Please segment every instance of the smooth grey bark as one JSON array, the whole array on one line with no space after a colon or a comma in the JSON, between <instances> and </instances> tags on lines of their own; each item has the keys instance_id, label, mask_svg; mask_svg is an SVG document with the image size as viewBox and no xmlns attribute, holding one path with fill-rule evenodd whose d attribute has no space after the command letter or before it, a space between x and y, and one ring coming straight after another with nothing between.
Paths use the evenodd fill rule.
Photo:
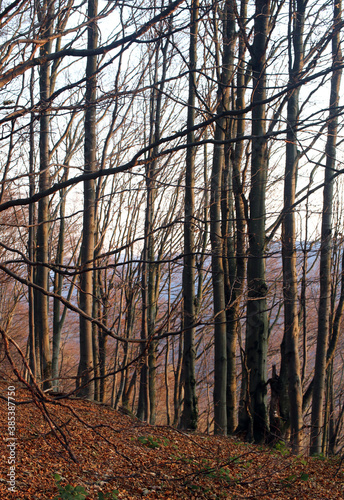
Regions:
<instances>
[{"instance_id":1,"label":"smooth grey bark","mask_svg":"<svg viewBox=\"0 0 344 500\"><path fill-rule=\"evenodd\" d=\"M92 323L92 350L93 364L94 388L94 401L100 401L100 381L99 377L100 373L99 350L99 339L100 329L98 325ZM94 268L93 273L93 305L92 317L97 318L99 321L101 315L100 310L100 306L101 298L100 300L99 279L99 270ZM99 229L98 224L96 224L95 235L95 246L96 248L97 233ZM95 247L94 256L94 262L97 262L96 258L98 253ZM97 215L97 208L95 212Z\"/></svg>"},{"instance_id":2,"label":"smooth grey bark","mask_svg":"<svg viewBox=\"0 0 344 500\"><path fill-rule=\"evenodd\" d=\"M156 376L156 341L149 341L154 333L156 314L156 291L155 287L156 267L154 262L155 258L155 244L153 230L154 213L155 209L154 205L156 196L155 183L156 160L153 159L146 164L146 197L144 246L142 254L142 313L141 336L147 343L142 345L142 364L140 376L140 383L139 398L137 414L141 420L146 420L153 424L155 421L155 416L156 396L155 392ZM159 138L160 122L160 109L158 119L156 122L156 91L154 87L152 93L150 103L150 135L149 142L153 144L156 133ZM159 51L158 47L155 59L155 66L154 83L157 84L158 74L158 63ZM153 158L157 152L156 148L152 153Z\"/></svg>"},{"instance_id":3,"label":"smooth grey bark","mask_svg":"<svg viewBox=\"0 0 344 500\"><path fill-rule=\"evenodd\" d=\"M248 204L244 192L244 186L246 179L246 166L248 163L248 157L244 158L244 142L241 138L245 135L245 131L246 115L242 114L237 118L236 134L239 141L235 144L235 149L233 167L233 188L235 200L236 214L236 238L237 280L238 294L242 293L244 287L246 274L246 241L248 214ZM246 353L241 344L241 331L239 330L241 362L242 369L237 431L244 431L252 427L252 420L249 409L248 376ZM245 109L245 95L246 89L249 79L250 71L249 66L245 67L245 63L246 41L243 33L240 29L239 36L239 50L238 54L239 60L237 78L237 91L236 110ZM247 17L247 0L242 0L241 5L240 18L244 21ZM237 322L237 328L240 329L240 324ZM248 434L253 434L250 430ZM238 303L235 307L239 307Z\"/></svg>"},{"instance_id":4,"label":"smooth grey bark","mask_svg":"<svg viewBox=\"0 0 344 500\"><path fill-rule=\"evenodd\" d=\"M306 371L308 359L307 342L307 320L306 297L307 280L308 262L308 255L309 251L308 242L308 221L309 207L307 202L306 207L306 212L305 217L306 221L305 226L305 234L303 251L302 270L301 286L300 303L300 311L299 318L302 318L302 337L303 355L303 359L301 373L301 379L303 384L306 376Z\"/></svg>"},{"instance_id":5,"label":"smooth grey bark","mask_svg":"<svg viewBox=\"0 0 344 500\"><path fill-rule=\"evenodd\" d=\"M171 424L170 409L170 391L169 387L170 381L170 339L168 336L166 339L165 364L165 371L164 375L165 387L166 395L165 396L167 425L170 426ZM171 304L171 291L172 277L171 262L168 265L168 287L167 310L167 331L170 331L170 326Z\"/></svg>"},{"instance_id":6,"label":"smooth grey bark","mask_svg":"<svg viewBox=\"0 0 344 500\"><path fill-rule=\"evenodd\" d=\"M174 365L174 386L173 399L174 405L173 422L173 426L178 426L180 422L181 414L181 406L183 394L182 373L182 368L183 346L183 333L179 338L179 345L177 350L178 354L177 362L175 367ZM175 345L173 342L173 357L175 350ZM172 364L175 365L175 363Z\"/></svg>"},{"instance_id":7,"label":"smooth grey bark","mask_svg":"<svg viewBox=\"0 0 344 500\"><path fill-rule=\"evenodd\" d=\"M52 374L54 391L58 391L59 360L61 337L63 322L61 322L61 302L56 298L54 298L53 307L53 343L52 366ZM58 244L56 254L56 260L55 258L56 265L63 266L64 250L65 226L65 190L62 190L60 194L60 222ZM62 293L63 281L63 277L61 273L55 273L54 282L54 293L61 295Z\"/></svg>"},{"instance_id":8,"label":"smooth grey bark","mask_svg":"<svg viewBox=\"0 0 344 500\"><path fill-rule=\"evenodd\" d=\"M31 372L38 382L40 378L40 360L39 343L35 341L38 335L35 329L34 304L34 291L31 286L28 291L29 315L29 333L30 355L29 361ZM35 150L34 127L35 118L32 113L30 122L29 137L30 148L29 157L29 171L30 175L29 186L30 197L34 195L35 191L35 184L34 180L35 168ZM28 243L28 255L31 262L35 262L35 247L36 231L35 227L36 217L36 213L35 204L29 204L29 220ZM30 96L31 104L33 107L34 101L34 97L33 93L34 85L34 68L31 73L30 86ZM35 282L35 272L33 267L29 265L28 272L28 281Z\"/></svg>"},{"instance_id":9,"label":"smooth grey bark","mask_svg":"<svg viewBox=\"0 0 344 500\"><path fill-rule=\"evenodd\" d=\"M214 316L214 338L215 354L214 371L215 375L214 388L214 433L227 435L227 340L225 282L225 278L223 256L224 248L222 236L221 204L222 198L222 180L225 156L223 143L225 139L228 125L226 118L222 117L216 121L214 139L219 142L214 145L214 152L211 179L210 231L210 235L212 254L212 273ZM223 48L222 69L220 79L218 83L218 113L220 114L229 109L230 105L230 95L231 81L233 77L234 40L235 22L232 0L226 0L223 15Z\"/></svg>"},{"instance_id":10,"label":"smooth grey bark","mask_svg":"<svg viewBox=\"0 0 344 500\"><path fill-rule=\"evenodd\" d=\"M235 420L236 414L236 363L237 325L235 321L236 304L232 302L235 296L234 287L236 276L236 265L234 211L233 186L232 178L233 174L232 163L233 165L233 156L231 147L225 146L224 155L224 168L222 173L221 224L223 243L224 292L226 309L226 340L227 362L226 404L227 418L227 434L232 434L236 426ZM229 120L228 128L226 133L226 137L233 137L233 120Z\"/></svg>"},{"instance_id":11,"label":"smooth grey bark","mask_svg":"<svg viewBox=\"0 0 344 500\"><path fill-rule=\"evenodd\" d=\"M342 71L340 68L332 73L327 139L325 151L326 156L325 177L323 196L323 203L321 237L320 272L320 293L318 315L318 330L314 376L311 422L310 453L315 454L321 453L322 440L323 412L326 384L327 353L330 330L331 296L331 270L333 193L334 181L332 177L336 162L336 145L337 141L339 94ZM332 60L334 65L342 63L342 58L340 38L341 10L341 1L334 0L334 34L332 40Z\"/></svg>"},{"instance_id":12,"label":"smooth grey bark","mask_svg":"<svg viewBox=\"0 0 344 500\"><path fill-rule=\"evenodd\" d=\"M40 66L39 75L40 98L41 100L39 146L40 158L39 192L45 192L50 186L50 176L49 172L50 160L50 153L49 144L50 132L49 128L50 122L50 114L47 108L50 95L50 63L46 62ZM50 351L48 308L48 297L44 294L36 291L34 298L34 312L35 330L37 334L39 342L41 375L43 382L43 389L51 389L52 369ZM37 227L36 240L37 244L36 249L36 258L38 263L36 271L35 282L38 286L48 291L49 289L49 277L47 265L48 259L49 221L49 201L48 197L43 197L38 204ZM51 42L49 38L52 34L53 28L54 6L53 2L45 1L42 7L39 11L39 19L41 26L41 38L49 40L40 48L41 57L51 53Z\"/></svg>"},{"instance_id":13,"label":"smooth grey bark","mask_svg":"<svg viewBox=\"0 0 344 500\"><path fill-rule=\"evenodd\" d=\"M230 184L229 188L230 204L235 204L235 222L233 222L232 232L227 235L228 249L228 280L226 280L227 326L227 434L233 434L237 427L237 384L236 361L237 340L239 332L239 321L240 299L243 291L246 268L245 262L246 246L246 212L242 181L242 164L244 148L244 142L242 138L245 132L245 117L243 113L235 122L235 133L238 140L233 151L230 149L231 161L228 157L229 167L232 168L232 173L229 177ZM237 68L236 95L235 106L237 110L244 109L245 105L245 42L243 36L239 32L238 64ZM241 1L240 19L245 20L247 16L247 0ZM233 208L231 212L228 216L234 220ZM231 244L228 239L232 240Z\"/></svg>"},{"instance_id":14,"label":"smooth grey bark","mask_svg":"<svg viewBox=\"0 0 344 500\"><path fill-rule=\"evenodd\" d=\"M125 338L130 339L132 336L135 318L135 293L133 285L133 281L132 276L129 276L128 285L125 289L126 308L125 323ZM129 376L128 369L125 368L128 362L129 350L129 346L126 342L123 346L124 352L123 356L121 376L120 380L119 387L116 397L115 409L117 407L119 402L122 398L122 404L125 408L129 409L129 401L125 401L123 397L125 393L125 388L128 383L127 381ZM132 272L131 269L128 274Z\"/></svg>"},{"instance_id":15,"label":"smooth grey bark","mask_svg":"<svg viewBox=\"0 0 344 500\"><path fill-rule=\"evenodd\" d=\"M106 398L107 378L106 379L107 370L106 366L107 350L107 343L108 337L105 332L101 329L99 329L98 334L99 360L99 374L100 378L99 385L99 402L105 402ZM102 322L107 326L108 319L109 305L109 297L107 289L104 293L101 283L99 283L99 288L101 297L102 311ZM101 279L101 275L99 272L99 282Z\"/></svg>"},{"instance_id":16,"label":"smooth grey bark","mask_svg":"<svg viewBox=\"0 0 344 500\"><path fill-rule=\"evenodd\" d=\"M283 272L284 318L284 338L282 344L282 356L281 363L287 366L281 368L281 375L287 374L287 380L280 376L281 390L288 392L288 409L290 420L292 451L297 454L301 452L303 441L302 388L298 342L299 336L298 307L298 295L296 261L295 208L292 208L295 202L298 162L297 133L299 118L299 89L295 89L288 95L287 114L287 121L288 125L286 147L286 159L284 183L284 204L285 214L282 224L282 250ZM305 15L305 0L297 0L295 12L290 3L289 23L293 25L292 37L289 38L289 78L290 84L296 83L301 76L304 56L303 34Z\"/></svg>"},{"instance_id":17,"label":"smooth grey bark","mask_svg":"<svg viewBox=\"0 0 344 500\"><path fill-rule=\"evenodd\" d=\"M139 383L139 395L137 412L137 416L140 420L147 421L149 420L149 410L150 406L149 399L148 376L148 357L146 345L142 342L141 351L140 376ZM147 341L148 337L147 316L147 298L146 300L147 294L145 276L146 272L144 268L142 271L142 307L141 330L141 339ZM144 261L145 261L146 248L143 249L145 250L142 254L143 264L143 269L145 266Z\"/></svg>"},{"instance_id":18,"label":"smooth grey bark","mask_svg":"<svg viewBox=\"0 0 344 500\"><path fill-rule=\"evenodd\" d=\"M199 0L193 0L191 8L190 40L189 51L189 89L187 123L188 132L187 139L188 147L186 155L185 186L184 219L184 256L183 279L183 310L184 338L183 355L184 399L181 428L195 430L197 426L198 416L198 405L196 393L195 360L196 356L195 347L196 298L195 293L195 274L196 260L194 251L195 209L195 166L196 146L192 146L195 142L195 133L191 130L194 125L195 121L196 83L198 22L199 8Z\"/></svg>"},{"instance_id":19,"label":"smooth grey bark","mask_svg":"<svg viewBox=\"0 0 344 500\"><path fill-rule=\"evenodd\" d=\"M86 180L84 184L83 234L81 248L81 267L80 290L80 308L91 318L93 313L93 274L92 269L93 265L95 242L95 205L96 197L94 180ZM85 173L95 172L97 168L96 157L97 138L96 133L96 115L97 79L96 75L97 65L97 55L91 55L87 57L86 72L86 85L85 100L86 104L85 121L85 136L84 149ZM91 380L93 376L93 367L92 323L80 315L80 357L78 374L80 387L78 394L83 397L93 399L94 395L94 384ZM88 48L93 49L97 48L98 36L96 19L97 13L97 0L88 0L88 12L89 24L87 29L88 35Z\"/></svg>"},{"instance_id":20,"label":"smooth grey bark","mask_svg":"<svg viewBox=\"0 0 344 500\"><path fill-rule=\"evenodd\" d=\"M266 207L266 187L268 163L266 129L266 113L265 104L261 104L266 97L266 54L267 38L269 33L270 5L269 0L256 0L254 22L254 39L251 52L252 78L253 89L252 94L252 144L251 167L251 186L249 198L250 206L250 211L248 223L249 243L249 248L247 270L248 294L246 336L246 362L249 375L248 390L250 400L248 404L253 422L253 439L258 442L264 440L269 429L267 402L267 356L268 340L267 291L265 257L266 238L265 233Z\"/></svg>"}]
</instances>

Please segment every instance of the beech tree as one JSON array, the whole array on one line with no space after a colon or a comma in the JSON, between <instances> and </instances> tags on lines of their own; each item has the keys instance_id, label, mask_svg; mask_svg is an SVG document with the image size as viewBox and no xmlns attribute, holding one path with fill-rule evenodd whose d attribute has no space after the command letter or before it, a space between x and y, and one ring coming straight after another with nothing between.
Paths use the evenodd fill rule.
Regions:
<instances>
[{"instance_id":1,"label":"beech tree","mask_svg":"<svg viewBox=\"0 0 344 500\"><path fill-rule=\"evenodd\" d=\"M195 123L196 82L197 48L199 1L193 0L191 8L189 62L189 78L187 124L189 132L187 140L189 146L186 155L185 182L185 195L184 252L183 287L183 298L184 304L183 317L184 337L183 360L184 390L184 407L182 417L182 426L187 429L197 429L198 409L196 390L195 365L195 336L196 308L195 285L195 269L196 261L194 251L194 245L195 187L195 160L196 154L195 135L192 129Z\"/></svg>"},{"instance_id":2,"label":"beech tree","mask_svg":"<svg viewBox=\"0 0 344 500\"><path fill-rule=\"evenodd\" d=\"M50 148L50 114L48 108L48 102L50 95L50 63L46 62L40 66L39 77L41 110L40 108L40 134L39 138L40 166L39 189L41 193L49 188ZM43 388L47 389L51 387L52 370L49 337L48 300L47 296L37 290L35 298L35 329L38 333L37 337L39 341L41 362L40 364L43 383ZM49 206L49 197L42 197L39 202L38 206L37 223L37 232L36 257L38 264L35 279L36 285L44 290L49 290L49 278L47 265L48 261ZM51 53L52 44L51 37L53 32L54 12L54 6L52 2L45 1L37 12L39 21L41 26L41 39L48 41L41 47L40 52L42 58Z\"/></svg>"},{"instance_id":3,"label":"beech tree","mask_svg":"<svg viewBox=\"0 0 344 500\"><path fill-rule=\"evenodd\" d=\"M251 53L252 77L252 132L251 183L249 200L250 208L248 224L249 250L247 268L248 298L247 307L246 342L246 353L249 378L248 384L249 404L254 439L261 442L269 431L267 405L267 356L268 340L266 267L265 256L266 187L268 163L266 129L266 107L264 101L266 97L266 61L267 39L269 35L270 11L270 5L269 0L256 0L255 6L254 37Z\"/></svg>"},{"instance_id":4,"label":"beech tree","mask_svg":"<svg viewBox=\"0 0 344 500\"><path fill-rule=\"evenodd\" d=\"M288 386L289 406L291 429L291 438L295 453L299 453L302 448L303 419L302 412L302 391L299 350L298 298L296 256L296 250L295 209L293 208L295 201L298 161L297 132L299 117L299 88L291 91L288 96L287 113L287 121L288 125L286 145L286 164L284 182L284 203L285 215L283 220L282 239L283 273L284 311L285 328L284 337L281 347L282 353L281 370L286 370L288 374ZM289 54L292 58L289 62L289 76L291 85L299 80L303 68L304 52L303 34L305 18L305 2L297 2L295 13L290 6L289 22L292 35L288 41L289 45ZM286 389L282 386L282 391Z\"/></svg>"},{"instance_id":5,"label":"beech tree","mask_svg":"<svg viewBox=\"0 0 344 500\"><path fill-rule=\"evenodd\" d=\"M94 259L95 237L95 180L84 180L84 198L83 235L81 247L80 307L90 318L93 314L93 275L92 270ZM87 56L85 102L86 106L85 115L85 138L84 147L85 173L93 173L97 168L97 158L96 154L97 146L96 121L97 77L97 54ZM80 358L78 374L81 387L79 393L84 396L92 399L94 395L93 370L94 366L92 342L92 323L84 317L80 316ZM96 18L97 14L97 0L88 0L88 16L89 20L88 31L88 50L96 50L98 38Z\"/></svg>"},{"instance_id":6,"label":"beech tree","mask_svg":"<svg viewBox=\"0 0 344 500\"><path fill-rule=\"evenodd\" d=\"M223 259L224 247L221 231L221 207L223 174L225 153L223 142L226 135L227 121L225 117L217 120L214 137L217 142L214 147L213 164L211 182L211 202L210 209L211 227L210 234L212 246L212 274L214 297L214 314L215 370L214 393L214 410L215 432L221 434L227 434L227 336L226 321L225 280ZM220 114L229 109L231 81L234 73L234 51L235 33L233 3L229 1L225 3L223 18L223 48L222 71L218 89L218 113ZM225 234L225 239L229 238L230 234Z\"/></svg>"},{"instance_id":7,"label":"beech tree","mask_svg":"<svg viewBox=\"0 0 344 500\"><path fill-rule=\"evenodd\" d=\"M333 188L334 184L333 173L336 163L336 149L338 126L338 110L342 69L338 68L342 62L342 57L340 37L341 15L341 2L334 2L333 11L333 21L334 31L332 39L332 61L334 69L331 81L331 87L326 147L325 151L326 157L321 234L320 281L320 289L318 319L318 330L314 376L314 384L312 405L311 434L311 443L310 450L313 455L321 452L323 417L323 406L325 394L325 381L327 357L327 353L330 331L331 293L331 273L332 239Z\"/></svg>"}]
</instances>

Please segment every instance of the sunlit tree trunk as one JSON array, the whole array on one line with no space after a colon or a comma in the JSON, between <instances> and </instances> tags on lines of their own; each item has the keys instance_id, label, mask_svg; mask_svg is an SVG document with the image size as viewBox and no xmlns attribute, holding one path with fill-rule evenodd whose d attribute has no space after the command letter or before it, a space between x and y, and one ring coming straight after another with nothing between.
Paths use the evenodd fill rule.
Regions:
<instances>
[{"instance_id":1,"label":"sunlit tree trunk","mask_svg":"<svg viewBox=\"0 0 344 500\"><path fill-rule=\"evenodd\" d=\"M34 290L31 286L28 291L29 313L29 333L30 355L30 368L37 381L40 379L41 372L40 367L40 359L39 342L37 342L38 333L35 328L34 303ZM35 191L35 183L34 179L35 169L35 149L34 126L35 118L33 113L30 122L29 140L30 142L29 165L30 179L29 183L30 187L30 197L34 195ZM35 248L36 232L35 226L36 218L36 213L35 204L29 204L29 211L28 253L30 262L34 262L36 252ZM34 68L31 73L30 84L30 94L31 104L33 107L34 101L34 97L33 93L34 87ZM35 271L33 266L28 266L28 278L31 282L35 282Z\"/></svg>"},{"instance_id":2,"label":"sunlit tree trunk","mask_svg":"<svg viewBox=\"0 0 344 500\"><path fill-rule=\"evenodd\" d=\"M61 304L59 298L54 298L53 305L53 344L52 367L53 386L55 391L58 391L59 360L61 337L63 323L60 316ZM62 189L60 199L60 223L58 243L55 260L57 265L61 266L63 265L64 251L65 225L65 190ZM54 293L61 296L62 295L63 279L62 274L57 272L54 278Z\"/></svg>"},{"instance_id":3,"label":"sunlit tree trunk","mask_svg":"<svg viewBox=\"0 0 344 500\"><path fill-rule=\"evenodd\" d=\"M334 71L331 80L331 89L327 140L325 152L326 158L325 178L323 196L323 203L321 237L320 276L320 294L318 316L318 331L314 377L314 381L312 405L311 424L310 454L321 454L323 417L323 410L325 394L327 354L330 325L331 299L331 271L332 235L333 188L334 184L333 175L336 162L336 145L337 139L339 94L342 69ZM339 26L341 21L341 1L335 0L334 5L334 33L332 41L332 59L334 65L342 63Z\"/></svg>"},{"instance_id":4,"label":"sunlit tree trunk","mask_svg":"<svg viewBox=\"0 0 344 500\"><path fill-rule=\"evenodd\" d=\"M83 235L81 249L80 305L80 307L88 316L92 317L93 311L93 274L92 270L93 264L95 240L95 180L86 180L84 184L84 203L83 226ZM85 137L84 150L85 172L93 172L97 169L96 160L96 148L97 144L96 131L96 114L97 80L96 76L97 64L97 56L91 55L87 56L86 76L86 89L85 100L86 104L85 121ZM78 375L79 375L81 387L78 395L92 399L94 395L94 383L90 382L93 376L92 323L80 315L80 358ZM97 24L95 19L97 15L97 0L88 0L88 16L90 20L88 27L88 48L93 49L97 47Z\"/></svg>"},{"instance_id":5,"label":"sunlit tree trunk","mask_svg":"<svg viewBox=\"0 0 344 500\"><path fill-rule=\"evenodd\" d=\"M50 121L49 105L48 100L50 96L50 63L46 62L40 66L39 79L41 105L40 116L40 137L39 141L40 161L39 192L44 191L48 189L50 184L50 175L49 171L50 161L49 141L50 135L49 125ZM39 336L39 340L41 363L41 373L44 389L49 389L51 385L52 369L50 353L49 327L48 312L48 297L44 294L36 290L35 297L35 329ZM36 284L44 290L49 291L49 286L48 259L49 221L49 201L48 197L44 197L39 202L38 207L37 230L36 239L37 243L36 252L36 257L38 264L36 272ZM41 48L41 55L45 55L51 53L51 42L48 38L52 36L53 26L54 7L52 2L45 1L39 12L39 18L41 25L41 38L49 40Z\"/></svg>"}]
</instances>

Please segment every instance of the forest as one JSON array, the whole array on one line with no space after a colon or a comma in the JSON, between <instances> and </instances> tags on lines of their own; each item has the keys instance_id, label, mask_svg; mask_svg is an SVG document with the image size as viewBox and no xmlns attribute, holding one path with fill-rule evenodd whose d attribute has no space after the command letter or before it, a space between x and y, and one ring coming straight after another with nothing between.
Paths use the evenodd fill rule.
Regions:
<instances>
[{"instance_id":1,"label":"forest","mask_svg":"<svg viewBox=\"0 0 344 500\"><path fill-rule=\"evenodd\" d=\"M344 285L343 154L342 51L343 25L341 0L79 0L1 0L0 12L0 225L0 376L29 385L41 398L74 395L125 410L144 422L223 436L239 434L256 443L285 442L294 454L327 455L344 454L344 356L343 329Z\"/></svg>"}]
</instances>

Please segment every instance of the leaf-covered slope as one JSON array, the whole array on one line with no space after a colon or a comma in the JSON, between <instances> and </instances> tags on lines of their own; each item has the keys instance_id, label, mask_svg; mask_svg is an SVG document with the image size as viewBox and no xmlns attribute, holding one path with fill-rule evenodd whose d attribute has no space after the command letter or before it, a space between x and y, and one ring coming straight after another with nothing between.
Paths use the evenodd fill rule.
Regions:
<instances>
[{"instance_id":1,"label":"leaf-covered slope","mask_svg":"<svg viewBox=\"0 0 344 500\"><path fill-rule=\"evenodd\" d=\"M183 433L169 427L149 426L122 412L115 411L103 405L72 399L43 403L20 404L16 406L15 493L8 490L9 456L8 439L8 402L2 398L0 402L0 432L2 436L0 470L0 499L57 499L58 490L54 474L61 476L60 486L83 486L88 493L88 499L97 499L100 492L118 491L117 499L135 499L143 497L149 499L213 499L220 498L233 499L250 498L273 499L344 499L344 468L338 460L329 461L316 458L292 457L283 446L274 449L259 447L229 438ZM17 402L32 399L28 391L21 390L16 392ZM2 397L7 399L7 386L1 386Z\"/></svg>"}]
</instances>

